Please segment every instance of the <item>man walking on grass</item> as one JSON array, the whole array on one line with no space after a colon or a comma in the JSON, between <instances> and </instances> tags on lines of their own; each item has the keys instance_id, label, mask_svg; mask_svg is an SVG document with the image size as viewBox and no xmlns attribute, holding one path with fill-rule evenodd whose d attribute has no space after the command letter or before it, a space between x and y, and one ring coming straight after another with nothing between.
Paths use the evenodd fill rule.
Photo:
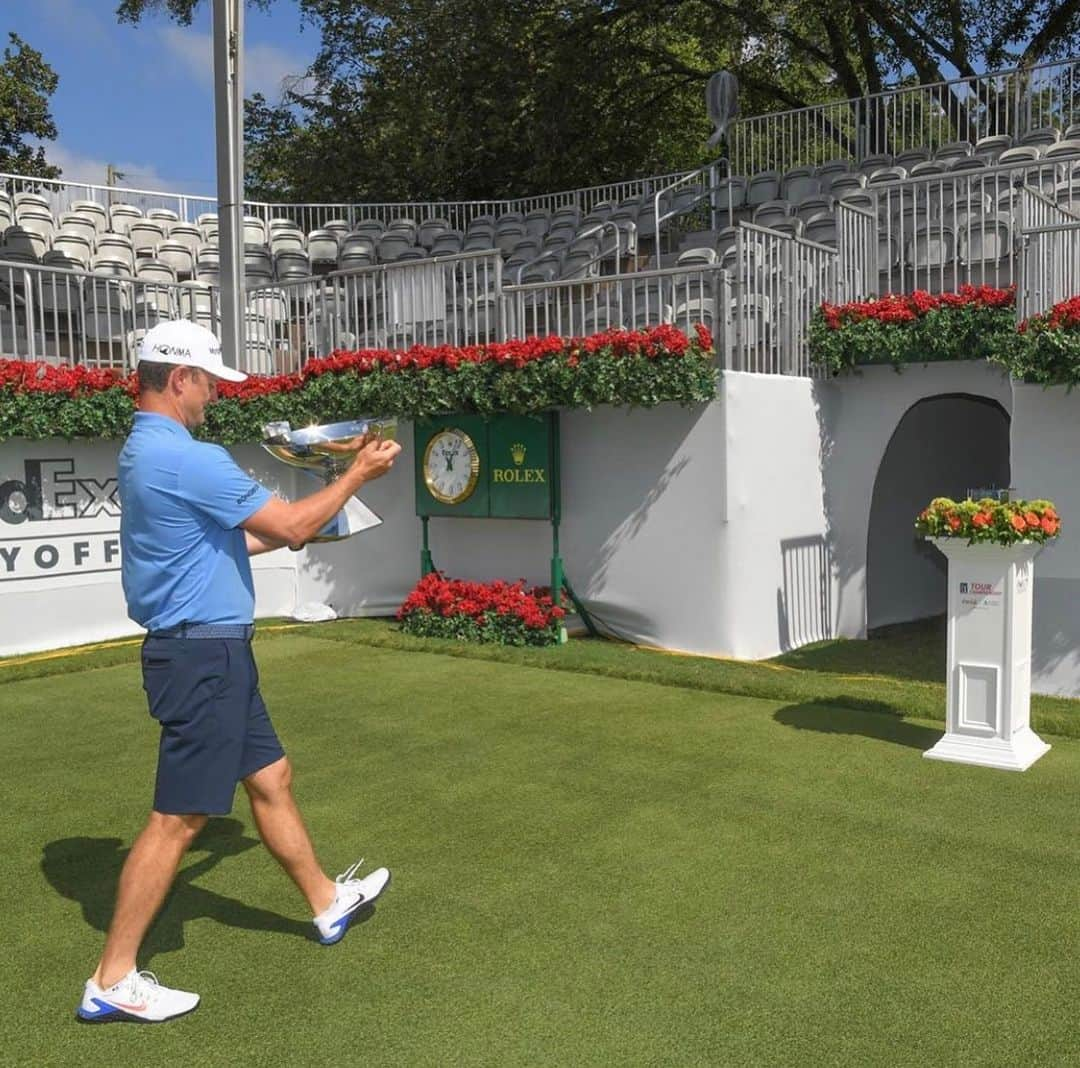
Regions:
<instances>
[{"instance_id":1,"label":"man walking on grass","mask_svg":"<svg viewBox=\"0 0 1080 1068\"><path fill-rule=\"evenodd\" d=\"M137 971L137 951L175 876L183 854L211 816L230 813L237 782L243 782L262 841L307 898L321 943L339 942L359 908L375 900L391 880L386 867L356 879L359 862L332 881L320 867L291 790L291 769L260 696L252 650L254 591L249 556L285 546L298 548L322 530L362 485L388 472L401 448L395 442L357 440L355 461L340 479L298 502L286 503L244 473L223 448L194 440L189 432L201 424L219 379L242 381L246 376L223 365L220 343L210 331L189 321L172 321L151 329L141 343L138 366L140 397L134 425L119 457L123 586L131 618L148 630L142 649L142 672L151 715L161 726L155 795L150 819L134 843L120 876L115 910L100 963L87 985L76 1016L86 1022L132 1021L160 1022L195 1010L199 995L162 986L151 973Z\"/></svg>"}]
</instances>

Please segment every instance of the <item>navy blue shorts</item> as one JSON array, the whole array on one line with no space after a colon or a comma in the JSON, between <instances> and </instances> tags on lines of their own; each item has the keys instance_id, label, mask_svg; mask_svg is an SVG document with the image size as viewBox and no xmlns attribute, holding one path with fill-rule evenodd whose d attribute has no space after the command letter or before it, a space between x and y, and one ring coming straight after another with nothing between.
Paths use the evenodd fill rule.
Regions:
<instances>
[{"instance_id":1,"label":"navy blue shorts","mask_svg":"<svg viewBox=\"0 0 1080 1068\"><path fill-rule=\"evenodd\" d=\"M230 812L237 783L285 755L258 689L259 680L250 641L238 638L184 638L147 636L142 646L142 672L151 716L162 725L153 810L166 814L224 815Z\"/></svg>"}]
</instances>

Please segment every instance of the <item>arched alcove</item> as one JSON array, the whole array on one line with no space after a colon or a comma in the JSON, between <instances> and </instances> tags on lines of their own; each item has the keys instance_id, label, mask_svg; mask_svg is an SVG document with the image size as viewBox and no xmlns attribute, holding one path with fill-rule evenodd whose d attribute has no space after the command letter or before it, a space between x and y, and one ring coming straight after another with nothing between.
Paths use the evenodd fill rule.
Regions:
<instances>
[{"instance_id":1,"label":"arched alcove","mask_svg":"<svg viewBox=\"0 0 1080 1068\"><path fill-rule=\"evenodd\" d=\"M997 401L975 395L949 394L926 398L910 407L899 421L882 458L873 489L867 544L867 628L937 616L946 612L945 560L937 551L914 535L914 517L934 496L964 497L971 488L1008 487L1010 478L1010 416Z\"/></svg>"}]
</instances>

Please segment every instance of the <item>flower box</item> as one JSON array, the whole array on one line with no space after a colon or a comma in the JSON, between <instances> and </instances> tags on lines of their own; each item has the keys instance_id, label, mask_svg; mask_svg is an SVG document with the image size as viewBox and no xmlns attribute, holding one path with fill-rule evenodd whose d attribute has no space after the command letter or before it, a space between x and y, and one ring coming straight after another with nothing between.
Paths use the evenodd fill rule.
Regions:
<instances>
[{"instance_id":1,"label":"flower box","mask_svg":"<svg viewBox=\"0 0 1080 1068\"><path fill-rule=\"evenodd\" d=\"M898 370L905 364L992 358L1000 341L1014 332L1015 287L1006 289L965 285L959 291L935 296L923 291L837 305L825 303L813 316L809 329L810 359L817 366L834 374L866 365L889 365Z\"/></svg>"},{"instance_id":2,"label":"flower box","mask_svg":"<svg viewBox=\"0 0 1080 1068\"><path fill-rule=\"evenodd\" d=\"M553 645L560 642L565 611L554 604L550 591L542 588L527 588L523 580L513 583L498 581L483 583L449 579L439 572L433 572L420 580L396 614L403 631L416 636L448 638L465 641L523 646Z\"/></svg>"},{"instance_id":3,"label":"flower box","mask_svg":"<svg viewBox=\"0 0 1080 1068\"><path fill-rule=\"evenodd\" d=\"M709 330L699 326L690 337L670 324L639 331L611 330L581 338L544 337L473 346L414 346L404 351L374 350L342 351L308 361L298 373L252 377L240 384L220 383L218 400L209 406L201 436L225 444L259 442L265 423L287 420L294 425L340 421L368 411L415 420L458 411L488 415L503 411L533 413L558 408L587 408L602 404L648 407L664 402L703 403L716 397L717 373ZM120 438L128 433L137 395L134 375L122 376L114 371L0 360L0 441L12 438Z\"/></svg>"}]
</instances>

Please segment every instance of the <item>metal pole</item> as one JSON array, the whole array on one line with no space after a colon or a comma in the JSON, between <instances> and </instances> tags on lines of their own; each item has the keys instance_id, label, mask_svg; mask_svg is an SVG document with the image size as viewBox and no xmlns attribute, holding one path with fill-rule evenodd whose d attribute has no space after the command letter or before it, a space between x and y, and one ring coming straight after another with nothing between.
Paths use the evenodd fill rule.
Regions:
<instances>
[{"instance_id":1,"label":"metal pole","mask_svg":"<svg viewBox=\"0 0 1080 1068\"><path fill-rule=\"evenodd\" d=\"M221 337L224 361L227 366L242 367L244 351L243 158L243 90L242 65L243 0L213 0L214 68L218 219L220 258Z\"/></svg>"},{"instance_id":2,"label":"metal pole","mask_svg":"<svg viewBox=\"0 0 1080 1068\"><path fill-rule=\"evenodd\" d=\"M435 571L432 555L429 546L429 534L428 530L429 516L421 516L422 526L421 577L425 577Z\"/></svg>"}]
</instances>

